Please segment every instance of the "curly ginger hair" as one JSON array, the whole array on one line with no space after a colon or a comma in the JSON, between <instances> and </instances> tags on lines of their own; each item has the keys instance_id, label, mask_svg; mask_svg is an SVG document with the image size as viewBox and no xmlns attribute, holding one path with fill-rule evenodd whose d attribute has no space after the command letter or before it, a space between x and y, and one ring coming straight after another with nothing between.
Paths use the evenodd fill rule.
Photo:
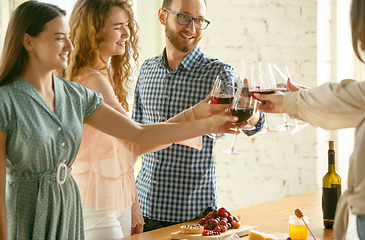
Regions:
<instances>
[{"instance_id":1,"label":"curly ginger hair","mask_svg":"<svg viewBox=\"0 0 365 240\"><path fill-rule=\"evenodd\" d=\"M129 0L78 0L75 5L70 17L70 37L75 49L70 53L69 60L69 67L61 75L63 77L72 81L78 81L78 76L82 76L89 69L98 69L100 60L104 62L106 69L107 63L101 57L101 50L104 40L102 36L102 30L104 29L106 20L110 15L112 7L117 6L126 10L129 16L129 22L128 27L130 31L130 38L126 41L125 54L118 56L112 56L110 60L110 65L112 72L112 78L114 90L119 102L128 112L129 108L127 100L129 85L133 80L134 69L131 62L131 57L137 67L138 65L139 49L137 46L138 38L137 33L139 28L134 16L132 7L133 3Z\"/></svg>"}]
</instances>

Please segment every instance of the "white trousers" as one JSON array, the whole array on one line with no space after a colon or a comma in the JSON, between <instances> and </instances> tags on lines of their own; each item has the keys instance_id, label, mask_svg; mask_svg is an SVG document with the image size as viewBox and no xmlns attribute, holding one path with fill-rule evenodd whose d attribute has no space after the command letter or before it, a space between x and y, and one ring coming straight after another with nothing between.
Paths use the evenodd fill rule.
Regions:
<instances>
[{"instance_id":1,"label":"white trousers","mask_svg":"<svg viewBox=\"0 0 365 240\"><path fill-rule=\"evenodd\" d=\"M84 221L85 237L86 240L113 240L122 238L127 237L131 235L131 207L127 207L124 211L120 212L112 211L98 211L93 208L89 207L84 207L83 210Z\"/></svg>"}]
</instances>

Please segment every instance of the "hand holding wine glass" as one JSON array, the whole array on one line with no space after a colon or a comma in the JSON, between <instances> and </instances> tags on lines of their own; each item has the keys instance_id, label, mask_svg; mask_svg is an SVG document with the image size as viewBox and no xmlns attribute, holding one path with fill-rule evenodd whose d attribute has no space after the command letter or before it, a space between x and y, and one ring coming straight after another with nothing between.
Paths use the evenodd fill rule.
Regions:
<instances>
[{"instance_id":1,"label":"hand holding wine glass","mask_svg":"<svg viewBox=\"0 0 365 240\"><path fill-rule=\"evenodd\" d=\"M266 95L267 94L253 93L254 97L258 99L259 101L257 105L257 109L263 112L270 113L285 113L285 110L283 105L284 95L284 94L280 92L275 92L277 93Z\"/></svg>"},{"instance_id":2,"label":"hand holding wine glass","mask_svg":"<svg viewBox=\"0 0 365 240\"><path fill-rule=\"evenodd\" d=\"M237 126L241 126L245 124L247 125L248 121L250 120L254 113L256 109L256 102L257 102L252 96L250 93L249 88L244 85L240 87L239 88L235 96L231 110L232 115L235 116L239 117L238 121L235 123ZM252 125L253 129L244 129L247 130L253 130L254 128ZM241 131L244 128L240 128Z\"/></svg>"},{"instance_id":3,"label":"hand holding wine glass","mask_svg":"<svg viewBox=\"0 0 365 240\"><path fill-rule=\"evenodd\" d=\"M260 101L258 104L257 109L263 112L270 113L284 113L285 111L283 105L283 101L284 95L281 91L275 92L276 87L276 83L275 81L270 63L258 63L259 65L260 76L255 84L255 90L251 91L253 97ZM267 128L263 130L265 133L272 131ZM266 121L267 123L267 118Z\"/></svg>"},{"instance_id":4,"label":"hand holding wine glass","mask_svg":"<svg viewBox=\"0 0 365 240\"><path fill-rule=\"evenodd\" d=\"M232 124L234 124L237 122L238 118L237 116L233 116L224 114L217 114L219 115L215 115L207 119L209 121L209 125L212 133L220 134L225 133L229 133L231 134L236 132L233 130L232 129Z\"/></svg>"},{"instance_id":5,"label":"hand holding wine glass","mask_svg":"<svg viewBox=\"0 0 365 240\"><path fill-rule=\"evenodd\" d=\"M289 71L287 66L284 68L285 72L285 74L281 72L281 70L274 66L278 71L283 78L288 80L286 86L284 86L285 90L281 91L276 91L276 93L267 95L266 96L267 92L263 93L259 91L254 91L252 92L254 97L258 99L260 101L258 104L257 109L263 112L270 113L284 113L285 115L285 110L283 104L284 96L283 92L292 91L296 91L304 89L307 89L307 87L295 84L290 81L290 76ZM309 125L307 124L301 124L298 120L294 120L296 121L296 125L292 131L291 134L293 134L305 127ZM267 74L265 75L269 75L271 74ZM284 121L286 120L284 117Z\"/></svg>"},{"instance_id":6,"label":"hand holding wine glass","mask_svg":"<svg viewBox=\"0 0 365 240\"><path fill-rule=\"evenodd\" d=\"M231 113L233 116L237 116L239 118L237 122L235 122L236 126L235 132L232 143L231 148L225 151L223 151L230 154L239 155L234 149L235 142L239 127L243 125L248 123L249 119L252 117L255 112L256 106L256 101L252 96L250 92L250 88L247 79L245 79L243 84L240 84L236 92L233 100L233 104L231 109ZM248 130L255 129L253 128L255 127L251 126L248 128L240 128L241 132L243 129Z\"/></svg>"},{"instance_id":7,"label":"hand holding wine glass","mask_svg":"<svg viewBox=\"0 0 365 240\"><path fill-rule=\"evenodd\" d=\"M221 72L217 77L213 86L213 88L210 95L210 99L209 103L217 105L222 104L231 104L233 99L234 93L234 88L236 77L231 74L227 72ZM225 134L216 134L212 133L210 134L206 134L210 137L214 139L225 137Z\"/></svg>"},{"instance_id":8,"label":"hand holding wine glass","mask_svg":"<svg viewBox=\"0 0 365 240\"><path fill-rule=\"evenodd\" d=\"M226 110L230 109L230 108L232 104L231 103L225 104L213 104L209 103L211 100L211 94L209 94L206 98L192 107L193 113L195 120L206 118L215 115L224 113Z\"/></svg>"},{"instance_id":9,"label":"hand holding wine glass","mask_svg":"<svg viewBox=\"0 0 365 240\"><path fill-rule=\"evenodd\" d=\"M274 76L272 67L270 63L266 62L258 62L257 64L258 72L258 76L255 80L253 84L253 88L251 91L251 95L258 100L263 101L263 99L257 99L255 93L258 93L262 95L271 94L275 93L276 91L276 82ZM265 114L265 122L263 130L257 134L262 134L273 133L277 132L277 130L273 130L269 128L268 119L267 114Z\"/></svg>"}]
</instances>

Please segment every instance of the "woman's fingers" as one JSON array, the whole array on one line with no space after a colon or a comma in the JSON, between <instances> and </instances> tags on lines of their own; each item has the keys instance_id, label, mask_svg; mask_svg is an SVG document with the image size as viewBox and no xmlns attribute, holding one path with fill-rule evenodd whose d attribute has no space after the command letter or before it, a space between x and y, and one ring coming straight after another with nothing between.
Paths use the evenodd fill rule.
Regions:
<instances>
[{"instance_id":1,"label":"woman's fingers","mask_svg":"<svg viewBox=\"0 0 365 240\"><path fill-rule=\"evenodd\" d=\"M287 85L289 89L290 90L294 92L300 90L300 89L296 84L292 82L290 78L288 78L287 83Z\"/></svg>"},{"instance_id":2,"label":"woman's fingers","mask_svg":"<svg viewBox=\"0 0 365 240\"><path fill-rule=\"evenodd\" d=\"M210 132L215 133L231 133L231 131L230 129L232 125L232 123L236 122L238 119L239 118L235 116L221 115L216 115L212 117L213 122L212 131Z\"/></svg>"},{"instance_id":3,"label":"woman's fingers","mask_svg":"<svg viewBox=\"0 0 365 240\"><path fill-rule=\"evenodd\" d=\"M205 103L200 103L200 104L194 107L194 115L199 119L211 117L211 116L223 113L232 106L230 105L232 104L216 104L218 105Z\"/></svg>"},{"instance_id":4,"label":"woman's fingers","mask_svg":"<svg viewBox=\"0 0 365 240\"><path fill-rule=\"evenodd\" d=\"M299 90L308 89L309 87L301 85L298 85L293 82L292 82L290 78L288 78L287 84L289 89L294 92Z\"/></svg>"}]
</instances>

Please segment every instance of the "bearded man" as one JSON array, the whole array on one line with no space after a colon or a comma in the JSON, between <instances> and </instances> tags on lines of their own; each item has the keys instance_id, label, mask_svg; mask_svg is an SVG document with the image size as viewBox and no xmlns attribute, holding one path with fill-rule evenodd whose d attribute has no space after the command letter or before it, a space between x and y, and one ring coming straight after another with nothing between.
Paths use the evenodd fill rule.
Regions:
<instances>
[{"instance_id":1,"label":"bearded man","mask_svg":"<svg viewBox=\"0 0 365 240\"><path fill-rule=\"evenodd\" d=\"M136 121L145 124L163 122L175 115L205 99L211 90L217 75L223 73L232 76L236 76L233 68L228 64L217 59L213 59L202 52L198 44L202 38L204 31L210 23L206 18L207 5L205 0L164 0L162 6L158 12L158 18L165 30L165 38L166 46L162 54L146 60L142 65L136 87L132 118ZM136 182L139 201L145 221L144 231L148 231L191 220L204 217L217 206L217 183L213 151L215 140L203 135L201 150L199 150L178 144L174 144L163 150L142 155L142 168L138 175ZM256 126L255 130L244 132L248 135L252 135L261 129L263 121L263 115L256 112L249 123Z\"/></svg>"}]
</instances>

